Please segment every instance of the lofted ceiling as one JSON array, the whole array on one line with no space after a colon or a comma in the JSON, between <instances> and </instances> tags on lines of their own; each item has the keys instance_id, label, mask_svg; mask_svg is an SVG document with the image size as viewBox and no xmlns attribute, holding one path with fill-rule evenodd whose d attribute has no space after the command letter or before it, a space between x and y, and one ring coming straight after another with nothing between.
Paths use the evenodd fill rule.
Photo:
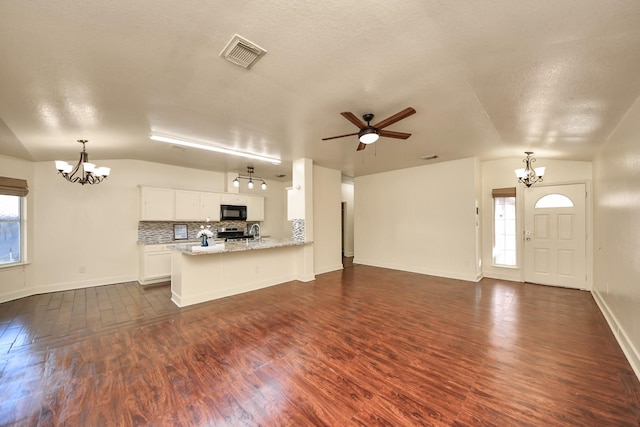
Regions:
<instances>
[{"instance_id":1,"label":"lofted ceiling","mask_svg":"<svg viewBox=\"0 0 640 427\"><path fill-rule=\"evenodd\" d=\"M253 163L257 175L272 179L279 173L290 175L291 161L304 157L351 177L473 156L489 159L524 155L523 151L535 151L535 157L590 161L640 95L640 1L419 0L348 2L341 0L310 1L138 0L32 0L0 2L0 154L36 161L62 160L75 161L81 148L76 139L88 139L87 150L97 164L102 159L135 159L216 171L244 172ZM356 153L357 136L322 142L323 137L358 132L339 112L375 113L375 122L411 106L418 112L386 129L413 134L408 140L384 138ZM149 140L151 132L283 159L277 165L189 148L185 149ZM268 50L250 70L221 59L220 53L235 33ZM420 158L434 153L439 159L427 161Z\"/></svg>"}]
</instances>

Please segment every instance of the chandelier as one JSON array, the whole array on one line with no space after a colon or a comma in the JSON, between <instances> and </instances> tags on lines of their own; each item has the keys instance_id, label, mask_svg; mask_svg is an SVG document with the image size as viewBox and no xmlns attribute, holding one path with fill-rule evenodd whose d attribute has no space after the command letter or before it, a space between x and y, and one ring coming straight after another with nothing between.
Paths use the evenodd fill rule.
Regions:
<instances>
[{"instance_id":1,"label":"chandelier","mask_svg":"<svg viewBox=\"0 0 640 427\"><path fill-rule=\"evenodd\" d=\"M525 168L516 169L515 172L519 183L522 183L529 187L535 183L543 181L543 176L545 172L545 167L532 168L532 164L537 160L530 156L534 153L528 151L524 153L528 156L522 161L525 163Z\"/></svg>"},{"instance_id":2,"label":"chandelier","mask_svg":"<svg viewBox=\"0 0 640 427\"><path fill-rule=\"evenodd\" d=\"M248 181L247 186L250 190L254 188L254 184L253 179L262 181L261 186L262 190L267 190L267 185L263 178L259 177L253 177L254 172L254 168L252 166L248 166L247 169L248 176L240 175L234 179L233 184L234 187L238 188L240 184L240 179L247 179Z\"/></svg>"},{"instance_id":3,"label":"chandelier","mask_svg":"<svg viewBox=\"0 0 640 427\"><path fill-rule=\"evenodd\" d=\"M94 164L89 162L87 153L84 145L89 141L81 139L77 141L82 144L83 148L78 163L74 166L64 161L56 160L55 162L56 168L61 175L68 181L74 183L80 183L81 185L90 184L98 184L108 177L110 173L110 168L106 167L99 167Z\"/></svg>"}]
</instances>

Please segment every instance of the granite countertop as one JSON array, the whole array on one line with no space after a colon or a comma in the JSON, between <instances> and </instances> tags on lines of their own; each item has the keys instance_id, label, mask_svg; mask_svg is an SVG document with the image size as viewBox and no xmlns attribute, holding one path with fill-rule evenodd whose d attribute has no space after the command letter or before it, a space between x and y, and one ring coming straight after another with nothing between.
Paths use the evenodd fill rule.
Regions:
<instances>
[{"instance_id":1,"label":"granite countertop","mask_svg":"<svg viewBox=\"0 0 640 427\"><path fill-rule=\"evenodd\" d=\"M245 251L252 250L258 250L291 246L302 246L313 242L295 241L290 239L282 240L265 239L265 240L246 241L216 242L204 247L199 245L187 244L178 244L169 246L170 249L178 251L186 255L204 255L220 253Z\"/></svg>"},{"instance_id":2,"label":"granite countertop","mask_svg":"<svg viewBox=\"0 0 640 427\"><path fill-rule=\"evenodd\" d=\"M143 241L137 240L137 244L141 246L144 245L192 245L199 244L201 240L197 239L195 240L177 240L161 241L153 242L147 241ZM214 244L212 242L220 243L224 242L224 239L209 239L210 244Z\"/></svg>"}]
</instances>

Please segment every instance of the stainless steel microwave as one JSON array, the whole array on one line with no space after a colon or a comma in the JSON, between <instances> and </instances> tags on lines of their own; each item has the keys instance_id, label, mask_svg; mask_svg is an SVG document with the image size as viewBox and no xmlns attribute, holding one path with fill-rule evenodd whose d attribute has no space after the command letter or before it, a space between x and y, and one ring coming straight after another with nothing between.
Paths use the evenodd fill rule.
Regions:
<instances>
[{"instance_id":1,"label":"stainless steel microwave","mask_svg":"<svg viewBox=\"0 0 640 427\"><path fill-rule=\"evenodd\" d=\"M220 216L221 220L240 220L245 221L247 218L247 206L241 205L221 205L220 212Z\"/></svg>"}]
</instances>

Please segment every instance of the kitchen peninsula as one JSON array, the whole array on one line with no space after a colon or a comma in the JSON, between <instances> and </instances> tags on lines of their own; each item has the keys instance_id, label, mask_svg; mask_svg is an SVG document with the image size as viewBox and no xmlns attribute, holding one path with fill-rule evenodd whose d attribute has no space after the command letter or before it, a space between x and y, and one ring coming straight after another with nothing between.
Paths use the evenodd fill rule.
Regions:
<instances>
[{"instance_id":1,"label":"kitchen peninsula","mask_svg":"<svg viewBox=\"0 0 640 427\"><path fill-rule=\"evenodd\" d=\"M171 282L172 300L177 306L182 307L237 294L251 291L294 280L306 282L314 280L313 267L313 243L294 240L261 240L253 240L219 243L204 247L185 244L171 246Z\"/></svg>"}]
</instances>

